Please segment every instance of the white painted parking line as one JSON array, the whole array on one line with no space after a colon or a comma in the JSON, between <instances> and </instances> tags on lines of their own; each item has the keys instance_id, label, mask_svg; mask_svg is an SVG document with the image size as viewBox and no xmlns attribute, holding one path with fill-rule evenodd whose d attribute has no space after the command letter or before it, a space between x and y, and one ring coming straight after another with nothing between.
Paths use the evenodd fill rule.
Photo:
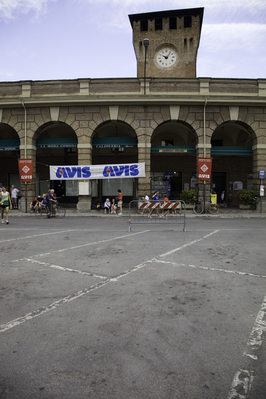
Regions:
<instances>
[{"instance_id":1,"label":"white painted parking line","mask_svg":"<svg viewBox=\"0 0 266 399\"><path fill-rule=\"evenodd\" d=\"M185 248L203 240L213 235L214 234L218 233L221 230L214 230L214 231L200 238L185 244L172 250L158 256L163 257L165 257L174 253Z\"/></svg>"},{"instance_id":2,"label":"white painted parking line","mask_svg":"<svg viewBox=\"0 0 266 399\"><path fill-rule=\"evenodd\" d=\"M0 243L11 242L11 241L24 240L35 239L33 238L40 237L55 234L65 233L75 231L73 228L73 230L67 229L69 230L63 230L52 232L44 233L40 234L36 234L29 236L24 236L22 233L21 237L14 238L3 240L0 241ZM9 230L10 232L10 229Z\"/></svg>"},{"instance_id":3,"label":"white painted parking line","mask_svg":"<svg viewBox=\"0 0 266 399\"><path fill-rule=\"evenodd\" d=\"M55 302L54 302L48 306L37 310L27 314L23 316L13 320L5 324L0 326L0 332L2 332L6 331L23 323L48 312L57 308L63 304L64 304L81 297L109 283L110 281L111 280L106 280L98 283L82 290L63 298L62 299Z\"/></svg>"},{"instance_id":4,"label":"white painted parking line","mask_svg":"<svg viewBox=\"0 0 266 399\"><path fill-rule=\"evenodd\" d=\"M266 278L266 275L260 275L252 273L237 271L228 269L216 268L201 266L199 265L183 264L170 261L166 261L159 259L154 259L154 261L159 263L170 264L174 266L180 266L193 268L205 270L215 271L225 273L240 275L245 276L255 277L262 278Z\"/></svg>"},{"instance_id":5,"label":"white painted parking line","mask_svg":"<svg viewBox=\"0 0 266 399\"><path fill-rule=\"evenodd\" d=\"M95 246L99 244L127 238L129 238L135 235L144 234L145 234L151 231L149 230L145 230L145 231L127 234L122 236L114 237L106 239L88 243L82 244L77 246L69 247L64 248L44 253L36 255L30 256L29 258L31 259L46 256L57 253L61 253L66 251L78 249L93 245ZM22 259L18 259L11 261L11 263L18 262L29 259L27 258L20 258Z\"/></svg>"},{"instance_id":6,"label":"white painted parking line","mask_svg":"<svg viewBox=\"0 0 266 399\"><path fill-rule=\"evenodd\" d=\"M252 360L250 370L240 369L237 371L233 379L229 393L227 399L247 399L250 392L254 376L254 370L253 370L255 363L258 359L258 352L262 344L265 337L266 329L266 296L265 296L260 309L258 313L252 330L249 337L243 356L249 357Z\"/></svg>"},{"instance_id":7,"label":"white painted parking line","mask_svg":"<svg viewBox=\"0 0 266 399\"><path fill-rule=\"evenodd\" d=\"M108 279L83 290L66 297L44 308L39 309L26 315L11 321L5 324L0 326L0 332L6 331L27 321L33 319L31 318L37 317L51 310L55 309L63 304L78 298L111 282L113 282L130 274L141 269L147 265L155 261L155 259L150 259L140 264L135 266L131 269L129 269L121 273L115 278ZM97 242L104 242L111 241L115 239L120 239L126 237L132 237L132 235L141 234L139 233L131 233L130 235L119 237L101 241ZM186 244L186 246L192 245L193 243L198 242L198 240L194 240ZM175 249L176 250L183 248L185 246L182 246ZM207 234L209 235L203 236L206 238L212 234ZM32 259L32 257L28 258L23 259L25 260ZM90 242L88 245L93 245ZM74 248L81 248L79 246ZM199 239L202 240L203 238ZM163 256L164 254L160 255Z\"/></svg>"},{"instance_id":8,"label":"white painted parking line","mask_svg":"<svg viewBox=\"0 0 266 399\"><path fill-rule=\"evenodd\" d=\"M104 279L98 283L93 285L78 292L70 295L58 301L54 302L48 306L27 314L0 326L0 332L6 331L23 323L50 311L55 309L64 304L79 298L110 283L125 277L130 274L137 271L154 262L158 263L169 264L173 266L191 267L196 269L209 270L216 272L230 273L242 276L247 276L261 278L265 278L265 275L258 275L250 273L218 268L212 268L203 266L199 266L187 264L178 264L174 262L162 260L165 257L185 248L201 241L219 232L218 229L198 239L191 241L172 250L164 253L155 258L150 259L123 272L114 278L92 275L96 277ZM250 358L252 362L258 360L258 351L263 342L266 330L266 296L265 296L253 327L243 355ZM247 399L251 388L254 375L253 369L248 370L241 368L235 373L227 399ZM25 260L42 265L61 270L90 275L90 274L79 270L67 268L45 262L41 262L32 258L25 258ZM89 243L70 248L54 251L47 253L61 252L70 249L75 249L91 245L93 245L118 239L130 237L134 234L141 234L139 233L134 233L129 235L99 241L95 243ZM44 254L38 255L43 256Z\"/></svg>"},{"instance_id":9,"label":"white painted parking line","mask_svg":"<svg viewBox=\"0 0 266 399\"><path fill-rule=\"evenodd\" d=\"M44 266L66 272L78 273L76 274L87 276L94 277L107 280L108 278L109 277L87 272L86 272L76 269L69 268L57 265L39 261L35 259L30 258L26 259L26 257L24 260Z\"/></svg>"}]
</instances>

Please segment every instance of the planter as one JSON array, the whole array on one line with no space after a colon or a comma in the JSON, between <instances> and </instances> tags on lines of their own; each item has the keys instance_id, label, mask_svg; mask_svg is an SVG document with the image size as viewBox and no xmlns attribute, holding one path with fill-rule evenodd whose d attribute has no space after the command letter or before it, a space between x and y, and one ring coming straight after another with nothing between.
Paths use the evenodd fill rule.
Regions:
<instances>
[{"instance_id":1,"label":"planter","mask_svg":"<svg viewBox=\"0 0 266 399\"><path fill-rule=\"evenodd\" d=\"M246 210L250 210L251 209L251 205L241 204L239 205L239 209Z\"/></svg>"}]
</instances>

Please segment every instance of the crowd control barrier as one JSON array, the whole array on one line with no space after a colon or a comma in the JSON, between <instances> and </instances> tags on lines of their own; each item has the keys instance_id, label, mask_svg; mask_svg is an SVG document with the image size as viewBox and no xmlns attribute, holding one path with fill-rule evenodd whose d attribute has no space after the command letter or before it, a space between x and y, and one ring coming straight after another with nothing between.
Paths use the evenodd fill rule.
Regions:
<instances>
[{"instance_id":1,"label":"crowd control barrier","mask_svg":"<svg viewBox=\"0 0 266 399\"><path fill-rule=\"evenodd\" d=\"M129 233L131 230L131 226L134 224L161 224L159 225L168 224L183 224L183 231L186 231L186 205L184 201L178 200L173 201L171 200L165 201L161 200L157 201L149 201L141 200L143 201L134 200L129 203Z\"/></svg>"}]
</instances>

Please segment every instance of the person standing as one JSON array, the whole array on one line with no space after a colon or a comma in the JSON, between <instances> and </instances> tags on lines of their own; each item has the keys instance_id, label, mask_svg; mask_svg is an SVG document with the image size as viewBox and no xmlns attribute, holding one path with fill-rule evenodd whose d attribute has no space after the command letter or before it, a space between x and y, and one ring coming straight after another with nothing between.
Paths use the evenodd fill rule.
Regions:
<instances>
[{"instance_id":1,"label":"person standing","mask_svg":"<svg viewBox=\"0 0 266 399\"><path fill-rule=\"evenodd\" d=\"M4 187L3 185L0 199L1 207L1 222L4 223L4 211L6 214L6 224L9 224L8 216L8 212L9 208L12 209L12 204L10 196L10 193L7 191L5 185Z\"/></svg>"},{"instance_id":2,"label":"person standing","mask_svg":"<svg viewBox=\"0 0 266 399\"><path fill-rule=\"evenodd\" d=\"M119 215L122 215L122 208L123 200L123 196L120 189L116 190L118 191L118 206L120 210Z\"/></svg>"},{"instance_id":3,"label":"person standing","mask_svg":"<svg viewBox=\"0 0 266 399\"><path fill-rule=\"evenodd\" d=\"M52 201L51 212L52 210L52 217L56 217L56 209L57 197L54 191L54 189L51 189L53 190L49 190L51 191Z\"/></svg>"},{"instance_id":4,"label":"person standing","mask_svg":"<svg viewBox=\"0 0 266 399\"><path fill-rule=\"evenodd\" d=\"M13 209L17 209L18 207L17 198L19 191L13 184L11 187L11 201Z\"/></svg>"},{"instance_id":5,"label":"person standing","mask_svg":"<svg viewBox=\"0 0 266 399\"><path fill-rule=\"evenodd\" d=\"M46 197L48 212L47 218L50 218L51 217L52 205L57 203L56 202L56 201L53 196L53 191L54 190L50 189L47 194Z\"/></svg>"},{"instance_id":6,"label":"person standing","mask_svg":"<svg viewBox=\"0 0 266 399\"><path fill-rule=\"evenodd\" d=\"M221 195L221 200L224 207L225 207L225 191L223 191Z\"/></svg>"}]
</instances>

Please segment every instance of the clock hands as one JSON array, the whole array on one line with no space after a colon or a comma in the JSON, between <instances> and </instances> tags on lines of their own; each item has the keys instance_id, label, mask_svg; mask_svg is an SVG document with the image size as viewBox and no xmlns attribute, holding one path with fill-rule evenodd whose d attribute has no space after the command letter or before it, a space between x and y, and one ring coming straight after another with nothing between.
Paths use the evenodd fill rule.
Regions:
<instances>
[{"instance_id":1,"label":"clock hands","mask_svg":"<svg viewBox=\"0 0 266 399\"><path fill-rule=\"evenodd\" d=\"M170 50L167 56L165 56L164 54L160 54L166 59L168 59L168 58L170 54Z\"/></svg>"}]
</instances>

